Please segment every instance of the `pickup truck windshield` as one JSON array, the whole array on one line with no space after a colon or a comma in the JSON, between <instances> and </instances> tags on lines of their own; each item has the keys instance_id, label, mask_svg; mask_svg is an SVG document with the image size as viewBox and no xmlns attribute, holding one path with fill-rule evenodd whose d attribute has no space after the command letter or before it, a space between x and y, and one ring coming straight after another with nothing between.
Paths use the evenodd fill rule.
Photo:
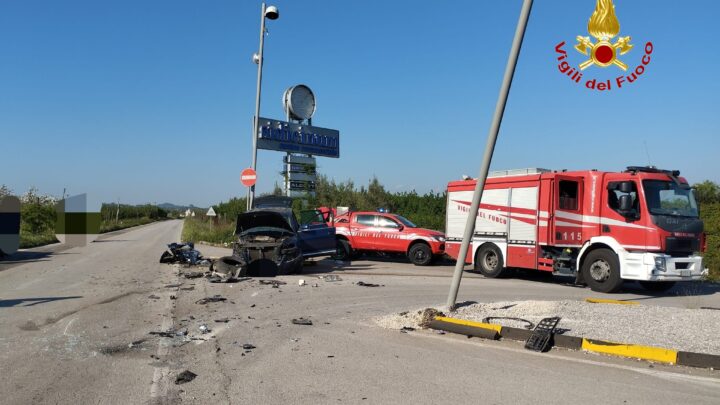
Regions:
<instances>
[{"instance_id":1,"label":"pickup truck windshield","mask_svg":"<svg viewBox=\"0 0 720 405\"><path fill-rule=\"evenodd\" d=\"M398 215L395 215L396 219L402 223L405 227L412 228L416 228L417 226L413 223L407 219L402 216Z\"/></svg>"},{"instance_id":2,"label":"pickup truck windshield","mask_svg":"<svg viewBox=\"0 0 720 405\"><path fill-rule=\"evenodd\" d=\"M691 189L682 187L674 182L657 180L643 180L643 185L649 212L655 215L682 216L683 217L698 217L698 211L697 204Z\"/></svg>"}]
</instances>

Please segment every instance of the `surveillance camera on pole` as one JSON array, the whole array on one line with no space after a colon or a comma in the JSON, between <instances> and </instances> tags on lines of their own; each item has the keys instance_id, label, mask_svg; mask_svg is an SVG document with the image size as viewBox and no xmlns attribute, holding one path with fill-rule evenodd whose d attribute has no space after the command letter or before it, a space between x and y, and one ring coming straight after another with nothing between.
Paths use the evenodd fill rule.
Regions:
<instances>
[{"instance_id":1,"label":"surveillance camera on pole","mask_svg":"<svg viewBox=\"0 0 720 405\"><path fill-rule=\"evenodd\" d=\"M272 20L279 18L279 12L276 6L270 6L266 8L265 13L265 18Z\"/></svg>"}]
</instances>

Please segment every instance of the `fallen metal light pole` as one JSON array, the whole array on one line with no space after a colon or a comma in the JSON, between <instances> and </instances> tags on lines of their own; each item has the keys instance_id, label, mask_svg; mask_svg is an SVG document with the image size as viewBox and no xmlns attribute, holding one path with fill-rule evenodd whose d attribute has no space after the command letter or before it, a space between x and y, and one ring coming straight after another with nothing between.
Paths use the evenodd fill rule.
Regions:
<instances>
[{"instance_id":1,"label":"fallen metal light pole","mask_svg":"<svg viewBox=\"0 0 720 405\"><path fill-rule=\"evenodd\" d=\"M447 310L454 310L470 242L474 233L476 219L483 192L500 127L519 54L529 18L533 0L524 0L506 68L493 119L489 132L483 160L481 166L468 215L462 242L457 258L452 282L447 302Z\"/></svg>"}]
</instances>

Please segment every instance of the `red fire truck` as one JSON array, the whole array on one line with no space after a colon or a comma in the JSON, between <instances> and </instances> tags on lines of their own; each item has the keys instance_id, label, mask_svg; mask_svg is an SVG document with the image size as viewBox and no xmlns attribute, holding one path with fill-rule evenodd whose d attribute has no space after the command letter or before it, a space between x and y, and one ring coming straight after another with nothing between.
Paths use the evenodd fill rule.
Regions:
<instances>
[{"instance_id":1,"label":"red fire truck","mask_svg":"<svg viewBox=\"0 0 720 405\"><path fill-rule=\"evenodd\" d=\"M704 251L705 237L693 192L678 171L659 170L653 167L628 167L624 172L604 172L592 170L570 172L539 169L527 169L493 172L487 179L471 243L465 262L474 264L475 269L488 277L500 277L507 273L508 268L532 269L553 274L574 275L577 283L588 284L596 292L615 292L621 287L623 280L637 280L648 290L661 291L671 288L676 281L697 280L708 274L698 253ZM451 181L448 185L446 223L446 253L457 259L476 180Z\"/></svg>"},{"instance_id":2,"label":"red fire truck","mask_svg":"<svg viewBox=\"0 0 720 405\"><path fill-rule=\"evenodd\" d=\"M382 211L378 212L353 212L349 211L335 216L333 222L335 228L338 245L336 258L343 260L354 254L369 251L406 254L413 264L423 266L431 264L434 258L443 255L445 246L445 238L443 233L418 227L403 216ZM320 208L320 212L327 211L327 208Z\"/></svg>"}]
</instances>

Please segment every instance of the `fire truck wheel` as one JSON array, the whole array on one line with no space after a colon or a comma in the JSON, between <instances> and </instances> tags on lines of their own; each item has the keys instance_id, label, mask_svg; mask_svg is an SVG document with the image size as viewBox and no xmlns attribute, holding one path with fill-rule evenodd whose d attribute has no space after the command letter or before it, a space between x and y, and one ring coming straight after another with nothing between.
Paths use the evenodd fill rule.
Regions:
<instances>
[{"instance_id":1,"label":"fire truck wheel","mask_svg":"<svg viewBox=\"0 0 720 405\"><path fill-rule=\"evenodd\" d=\"M477 251L475 259L475 270L480 272L484 276L490 278L496 278L501 277L506 274L503 258L499 248L494 243L485 243Z\"/></svg>"},{"instance_id":2,"label":"fire truck wheel","mask_svg":"<svg viewBox=\"0 0 720 405\"><path fill-rule=\"evenodd\" d=\"M423 243L416 243L409 249L408 256L410 260L414 265L421 266L426 266L431 263L433 258L431 248L427 244Z\"/></svg>"},{"instance_id":3,"label":"fire truck wheel","mask_svg":"<svg viewBox=\"0 0 720 405\"><path fill-rule=\"evenodd\" d=\"M654 282L640 281L640 285L644 288L649 291L656 292L663 292L668 290L672 288L676 283L673 281Z\"/></svg>"},{"instance_id":4,"label":"fire truck wheel","mask_svg":"<svg viewBox=\"0 0 720 405\"><path fill-rule=\"evenodd\" d=\"M590 252L585 259L582 268L584 280L593 291L607 293L617 292L622 285L623 281L620 277L619 261L616 254L608 249L598 249Z\"/></svg>"},{"instance_id":5,"label":"fire truck wheel","mask_svg":"<svg viewBox=\"0 0 720 405\"><path fill-rule=\"evenodd\" d=\"M337 239L336 244L336 254L332 258L335 260L346 261L350 259L351 253L351 249L350 245L348 241L343 239Z\"/></svg>"}]
</instances>

